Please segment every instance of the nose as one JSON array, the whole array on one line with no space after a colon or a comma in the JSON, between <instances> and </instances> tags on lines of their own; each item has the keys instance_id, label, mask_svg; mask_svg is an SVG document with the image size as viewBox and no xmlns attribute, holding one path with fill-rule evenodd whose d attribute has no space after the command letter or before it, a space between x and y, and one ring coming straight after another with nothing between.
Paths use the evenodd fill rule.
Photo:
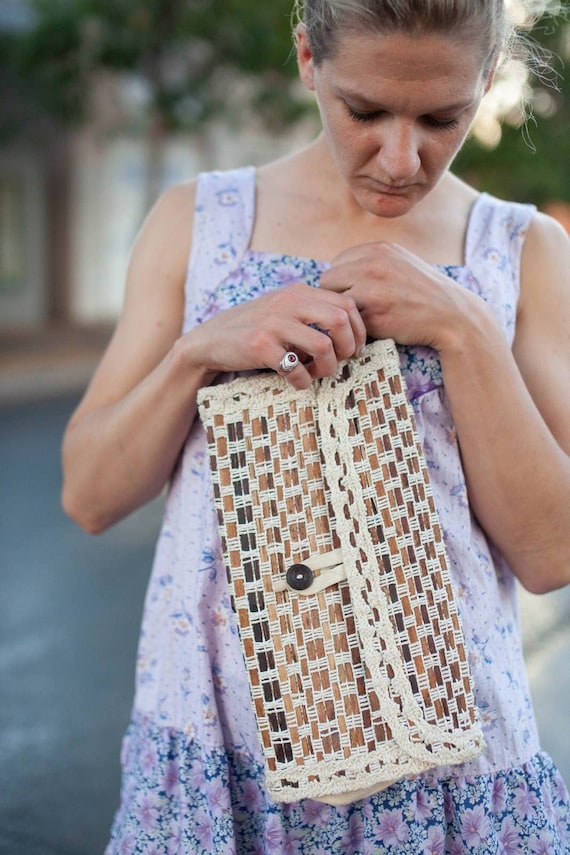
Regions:
<instances>
[{"instance_id":1,"label":"nose","mask_svg":"<svg viewBox=\"0 0 570 855\"><path fill-rule=\"evenodd\" d=\"M383 125L381 137L378 142L377 162L386 180L395 184L402 183L414 177L420 168L419 140L417 136L417 129L412 122L405 121L395 118Z\"/></svg>"}]
</instances>

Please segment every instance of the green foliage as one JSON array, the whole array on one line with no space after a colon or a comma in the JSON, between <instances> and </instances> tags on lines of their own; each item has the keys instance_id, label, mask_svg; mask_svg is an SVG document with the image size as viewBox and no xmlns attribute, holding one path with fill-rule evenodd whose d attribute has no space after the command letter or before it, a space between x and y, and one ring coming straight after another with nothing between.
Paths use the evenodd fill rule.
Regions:
<instances>
[{"instance_id":1,"label":"green foliage","mask_svg":"<svg viewBox=\"0 0 570 855\"><path fill-rule=\"evenodd\" d=\"M258 85L252 86L253 94L272 122L279 116L283 122L289 121L294 99L291 93L291 82L295 78L296 66L291 60L290 17L291 0L272 0L266 3L258 0L31 0L35 13L35 24L29 31L4 37L8 67L47 113L66 123L81 121L87 117L89 109L88 93L93 75L100 70L135 73L146 82L151 98L151 112L158 114L164 127L196 124L224 104L219 91L223 71L255 76Z\"/></svg>"},{"instance_id":2,"label":"green foliage","mask_svg":"<svg viewBox=\"0 0 570 855\"><path fill-rule=\"evenodd\" d=\"M501 142L491 151L474 138L467 142L454 164L454 170L481 189L505 198L513 198L534 203L538 205L556 199L570 202L570 72L570 24L562 20L557 27L538 26L533 34L538 46L550 51L556 86L535 76L532 83L531 115L522 127L515 127L507 122L503 124ZM547 105L546 115L541 114L540 104Z\"/></svg>"}]
</instances>

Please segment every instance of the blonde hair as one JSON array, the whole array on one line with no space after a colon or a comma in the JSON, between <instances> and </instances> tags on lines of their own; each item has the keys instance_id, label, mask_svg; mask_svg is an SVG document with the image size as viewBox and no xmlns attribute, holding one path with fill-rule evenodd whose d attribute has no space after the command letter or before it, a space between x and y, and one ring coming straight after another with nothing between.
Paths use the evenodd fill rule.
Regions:
<instances>
[{"instance_id":1,"label":"blonde hair","mask_svg":"<svg viewBox=\"0 0 570 855\"><path fill-rule=\"evenodd\" d=\"M345 31L388 33L402 32L414 35L425 33L443 33L462 38L468 44L480 44L489 65L513 43L519 29L527 29L552 5L561 6L555 0L499 0L295 0L294 16L297 21L305 24L314 60L317 65L335 54L339 35Z\"/></svg>"}]
</instances>

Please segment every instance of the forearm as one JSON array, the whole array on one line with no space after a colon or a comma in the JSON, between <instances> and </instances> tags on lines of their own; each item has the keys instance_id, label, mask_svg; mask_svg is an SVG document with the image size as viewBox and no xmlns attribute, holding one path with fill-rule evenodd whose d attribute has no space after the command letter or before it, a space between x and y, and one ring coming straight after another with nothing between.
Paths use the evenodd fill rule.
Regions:
<instances>
[{"instance_id":1,"label":"forearm","mask_svg":"<svg viewBox=\"0 0 570 855\"><path fill-rule=\"evenodd\" d=\"M170 477L196 414L196 395L199 387L210 381L211 377L191 364L187 343L179 341L148 376L120 400L85 413L72 420L64 437L63 450L63 504L66 511L80 526L92 533L101 532L157 495Z\"/></svg>"},{"instance_id":2,"label":"forearm","mask_svg":"<svg viewBox=\"0 0 570 855\"><path fill-rule=\"evenodd\" d=\"M570 582L570 457L557 442L534 403L510 350L500 331L484 315L470 320L464 327L460 340L441 353L445 384L460 445L471 508L486 533L501 551L524 586L539 594Z\"/></svg>"}]
</instances>

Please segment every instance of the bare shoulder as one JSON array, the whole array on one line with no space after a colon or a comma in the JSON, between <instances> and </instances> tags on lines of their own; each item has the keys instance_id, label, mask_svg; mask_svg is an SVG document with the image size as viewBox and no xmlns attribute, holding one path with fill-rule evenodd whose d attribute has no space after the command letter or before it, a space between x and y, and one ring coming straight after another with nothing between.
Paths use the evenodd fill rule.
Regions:
<instances>
[{"instance_id":1,"label":"bare shoulder","mask_svg":"<svg viewBox=\"0 0 570 855\"><path fill-rule=\"evenodd\" d=\"M524 245L522 258L523 274L526 268L531 268L537 265L564 262L568 258L567 254L570 250L570 239L566 231L557 220L541 212L536 212L529 225ZM557 258L558 252L563 254L562 259Z\"/></svg>"},{"instance_id":2,"label":"bare shoulder","mask_svg":"<svg viewBox=\"0 0 570 855\"><path fill-rule=\"evenodd\" d=\"M167 248L173 254L172 259L174 263L181 256L188 257L192 235L196 187L195 181L182 184L174 185L165 191L159 198L145 220L137 237L133 251L133 260L148 249L152 252L159 245L162 251Z\"/></svg>"},{"instance_id":3,"label":"bare shoulder","mask_svg":"<svg viewBox=\"0 0 570 855\"><path fill-rule=\"evenodd\" d=\"M560 445L570 453L570 404L566 395L560 395L560 390L568 388L570 381L570 241L567 234L557 221L538 212L531 220L524 245L521 266L521 291L518 309L517 326L513 351L521 372L536 403Z\"/></svg>"},{"instance_id":4,"label":"bare shoulder","mask_svg":"<svg viewBox=\"0 0 570 855\"><path fill-rule=\"evenodd\" d=\"M535 312L537 305L550 306L553 312L557 303L562 313L567 305L570 312L570 239L564 228L550 216L537 212L531 220L524 243L521 264L521 292L519 312L524 313L528 308Z\"/></svg>"},{"instance_id":5,"label":"bare shoulder","mask_svg":"<svg viewBox=\"0 0 570 855\"><path fill-rule=\"evenodd\" d=\"M184 288L189 255L191 247L195 193L195 183L172 186L161 195L145 220L135 242L127 274L122 312L112 339L78 410L79 414L120 399L139 383L167 354L181 334L184 314Z\"/></svg>"},{"instance_id":6,"label":"bare shoulder","mask_svg":"<svg viewBox=\"0 0 570 855\"><path fill-rule=\"evenodd\" d=\"M120 324L128 326L131 319L138 324L147 322L154 317L154 328L169 330L171 335L180 329L183 311L184 286L192 239L194 209L196 188L194 183L174 185L161 195L143 224L134 246L127 276L123 316Z\"/></svg>"}]
</instances>

